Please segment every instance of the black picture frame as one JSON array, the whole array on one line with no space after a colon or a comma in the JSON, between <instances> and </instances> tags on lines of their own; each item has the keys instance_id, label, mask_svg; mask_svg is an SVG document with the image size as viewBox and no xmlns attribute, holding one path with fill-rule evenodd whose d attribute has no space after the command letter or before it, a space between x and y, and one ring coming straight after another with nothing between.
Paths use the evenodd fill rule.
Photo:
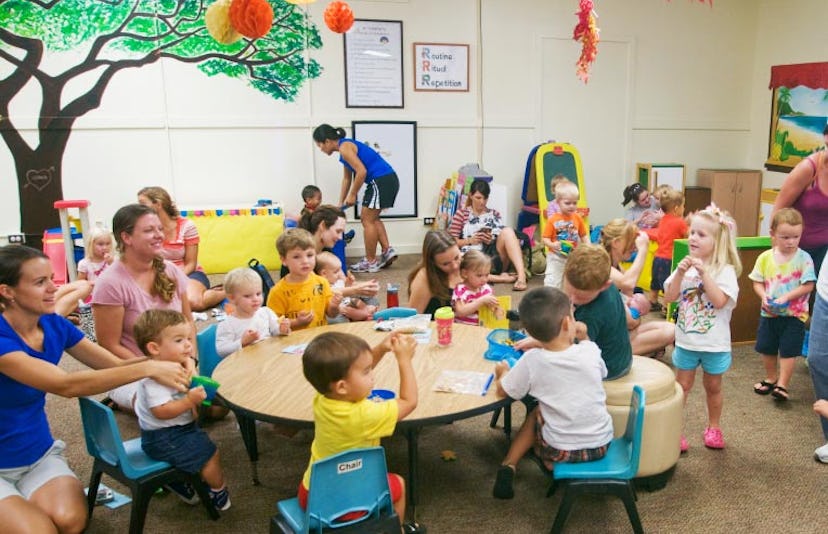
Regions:
<instances>
[{"instance_id":1,"label":"black picture frame","mask_svg":"<svg viewBox=\"0 0 828 534\"><path fill-rule=\"evenodd\" d=\"M403 61L403 21L355 19L353 27L343 35L345 86L345 108L404 108Z\"/></svg>"}]
</instances>

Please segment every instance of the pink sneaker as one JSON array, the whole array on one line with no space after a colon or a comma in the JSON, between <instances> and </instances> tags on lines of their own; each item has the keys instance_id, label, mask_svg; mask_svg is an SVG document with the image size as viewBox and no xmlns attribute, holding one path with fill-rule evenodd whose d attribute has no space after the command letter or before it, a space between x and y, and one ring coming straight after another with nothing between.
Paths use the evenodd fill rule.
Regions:
<instances>
[{"instance_id":1,"label":"pink sneaker","mask_svg":"<svg viewBox=\"0 0 828 534\"><path fill-rule=\"evenodd\" d=\"M684 453L688 451L689 447L689 444L684 435L682 435L680 441L680 453Z\"/></svg>"},{"instance_id":2,"label":"pink sneaker","mask_svg":"<svg viewBox=\"0 0 828 534\"><path fill-rule=\"evenodd\" d=\"M703 435L704 441L705 446L712 449L721 449L725 448L725 442L722 434L721 429L708 427L705 431Z\"/></svg>"}]
</instances>

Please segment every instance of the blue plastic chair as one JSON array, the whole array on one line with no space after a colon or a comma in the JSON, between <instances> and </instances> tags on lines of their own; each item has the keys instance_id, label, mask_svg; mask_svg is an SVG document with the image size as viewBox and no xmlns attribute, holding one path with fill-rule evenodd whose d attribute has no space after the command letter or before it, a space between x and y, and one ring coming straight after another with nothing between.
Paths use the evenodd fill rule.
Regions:
<instances>
[{"instance_id":1,"label":"blue plastic chair","mask_svg":"<svg viewBox=\"0 0 828 534\"><path fill-rule=\"evenodd\" d=\"M133 500L130 518L130 534L140 534L143 530L144 522L150 499L160 487L173 481L184 481L192 484L212 519L219 519L219 513L213 505L206 486L198 474L191 474L178 470L166 462L154 460L146 455L141 448L141 439L138 438L123 442L114 415L110 408L91 398L79 398L80 408L87 450L94 460L87 497L88 511L90 521L94 510L97 493L103 472L130 488Z\"/></svg>"},{"instance_id":2,"label":"blue plastic chair","mask_svg":"<svg viewBox=\"0 0 828 534\"><path fill-rule=\"evenodd\" d=\"M640 386L635 385L632 392L629 413L625 433L611 441L606 456L600 460L580 463L557 463L553 471L553 491L556 484L564 485L564 493L552 529L553 533L561 532L575 498L580 494L589 493L612 494L622 499L634 531L639 534L643 531L635 502L637 498L633 482L639 466L644 418L645 392Z\"/></svg>"},{"instance_id":3,"label":"blue plastic chair","mask_svg":"<svg viewBox=\"0 0 828 534\"><path fill-rule=\"evenodd\" d=\"M387 478L387 471L384 450L381 446L349 450L316 462L312 466L307 509L302 511L297 498L279 501L277 505L280 515L295 533L323 532L323 528L338 529L380 517L391 518L396 522L396 531L399 531L399 523L392 504ZM341 516L353 512L365 512L364 516L348 521L337 521Z\"/></svg>"},{"instance_id":4,"label":"blue plastic chair","mask_svg":"<svg viewBox=\"0 0 828 534\"><path fill-rule=\"evenodd\" d=\"M383 320L388 320L396 318L404 318L413 316L417 314L417 310L413 308L401 307L393 307L378 311L373 314L373 318L378 321Z\"/></svg>"},{"instance_id":5,"label":"blue plastic chair","mask_svg":"<svg viewBox=\"0 0 828 534\"><path fill-rule=\"evenodd\" d=\"M222 359L218 354L216 348L216 334L217 328L216 324L212 324L201 331L197 333L197 347L199 355L199 375L207 377L211 377L215 368Z\"/></svg>"}]
</instances>

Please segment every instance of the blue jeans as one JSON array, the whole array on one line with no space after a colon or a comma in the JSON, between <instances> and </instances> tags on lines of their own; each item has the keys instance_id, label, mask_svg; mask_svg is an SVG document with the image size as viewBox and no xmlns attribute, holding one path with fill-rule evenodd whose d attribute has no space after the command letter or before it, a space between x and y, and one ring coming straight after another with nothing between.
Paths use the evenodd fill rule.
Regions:
<instances>
[{"instance_id":1,"label":"blue jeans","mask_svg":"<svg viewBox=\"0 0 828 534\"><path fill-rule=\"evenodd\" d=\"M808 362L815 395L817 399L828 399L828 303L817 294L815 301L811 324L808 357ZM828 419L820 417L824 437L828 441Z\"/></svg>"}]
</instances>

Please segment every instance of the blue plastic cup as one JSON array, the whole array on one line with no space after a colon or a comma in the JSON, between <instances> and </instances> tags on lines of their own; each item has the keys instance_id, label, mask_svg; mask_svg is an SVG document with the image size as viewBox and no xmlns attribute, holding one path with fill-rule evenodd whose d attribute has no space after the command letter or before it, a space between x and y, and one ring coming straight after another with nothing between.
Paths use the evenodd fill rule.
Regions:
<instances>
[{"instance_id":1,"label":"blue plastic cup","mask_svg":"<svg viewBox=\"0 0 828 534\"><path fill-rule=\"evenodd\" d=\"M206 397L204 401L202 401L202 405L209 406L211 405L214 398L220 385L218 382L209 377L196 375L192 377L191 384L191 388L201 386L205 388Z\"/></svg>"}]
</instances>

